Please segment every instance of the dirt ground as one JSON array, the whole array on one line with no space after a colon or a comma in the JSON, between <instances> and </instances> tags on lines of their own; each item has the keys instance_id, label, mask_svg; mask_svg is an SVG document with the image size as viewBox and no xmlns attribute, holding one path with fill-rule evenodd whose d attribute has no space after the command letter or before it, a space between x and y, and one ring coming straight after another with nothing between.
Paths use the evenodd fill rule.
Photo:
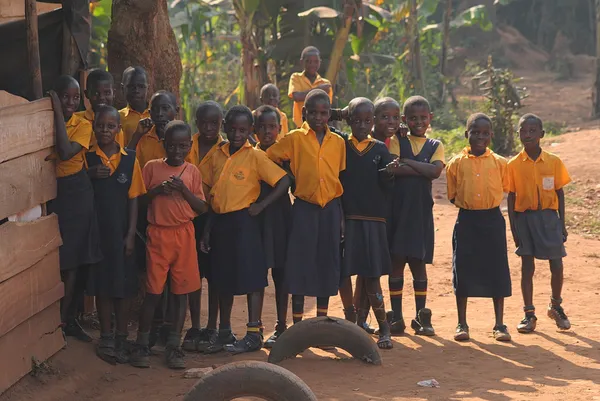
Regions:
<instances>
[{"instance_id":1,"label":"dirt ground","mask_svg":"<svg viewBox=\"0 0 600 401\"><path fill-rule=\"evenodd\" d=\"M532 335L519 335L515 328L523 314L519 282L520 262L513 253L514 245L509 241L510 262L513 282L513 296L506 301L505 320L514 338L511 343L497 343L492 339L493 313L491 300L471 300L468 312L472 341L459 344L452 340L457 318L451 283L451 236L457 209L445 200L445 183L443 176L435 185L436 262L429 268L429 292L428 305L433 311L433 321L437 337L423 338L409 334L394 339L394 350L382 351L383 366L375 367L350 359L346 353L310 349L295 359L286 361L281 365L296 374L310 386L320 400L486 400L495 401L518 400L600 400L600 325L594 303L600 301L597 278L600 272L600 241L594 231L584 224L598 220L600 193L600 158L586 150L600 142L600 134L587 119L589 80L581 79L567 84L550 82L540 73L534 83L529 108L547 119L586 129L547 139L544 146L562 157L574 178L572 189L567 192L569 204L567 212L580 217L569 220L571 232L567 246L568 256L565 260L564 305L574 327L569 331L560 333L544 313L550 296L550 274L546 263L539 263L535 281L535 303L538 309L538 331ZM93 345L73 342L49 361L50 371L36 377L28 376L0 397L0 401L141 400L149 401L180 400L195 383L164 367L160 357L153 358L153 368L141 371L128 366L109 366L95 357ZM223 354L210 356L188 355L188 367L206 367L246 359L267 361L267 350L248 355L232 357ZM238 296L234 309L234 331L243 335L246 316L245 298ZM268 330L275 321L274 294L271 286L267 290L263 318ZM415 312L409 274L407 270L405 292L405 316L409 317ZM441 384L440 388L420 388L417 381L434 378ZM341 303L337 297L331 301L330 313L341 317ZM314 304L306 315L315 314ZM387 282L382 281L387 300Z\"/></svg>"}]
</instances>

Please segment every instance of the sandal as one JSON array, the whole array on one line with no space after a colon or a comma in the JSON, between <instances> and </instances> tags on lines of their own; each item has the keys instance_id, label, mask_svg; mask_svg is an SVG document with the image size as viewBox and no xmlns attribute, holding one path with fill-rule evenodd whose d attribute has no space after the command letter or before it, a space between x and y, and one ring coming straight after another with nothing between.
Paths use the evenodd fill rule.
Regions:
<instances>
[{"instance_id":1,"label":"sandal","mask_svg":"<svg viewBox=\"0 0 600 401\"><path fill-rule=\"evenodd\" d=\"M379 349L392 349L393 347L393 343L391 339L391 335L389 334L380 334L378 339L377 341L377 345Z\"/></svg>"}]
</instances>

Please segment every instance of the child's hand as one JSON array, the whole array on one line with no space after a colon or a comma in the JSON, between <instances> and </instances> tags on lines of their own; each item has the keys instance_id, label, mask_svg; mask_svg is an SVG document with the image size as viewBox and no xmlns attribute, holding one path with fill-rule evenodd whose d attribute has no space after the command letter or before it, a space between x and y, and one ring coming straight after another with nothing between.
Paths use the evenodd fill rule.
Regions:
<instances>
[{"instance_id":1,"label":"child's hand","mask_svg":"<svg viewBox=\"0 0 600 401\"><path fill-rule=\"evenodd\" d=\"M102 164L98 164L98 165L93 166L88 169L88 174L90 178L95 179L101 179L108 178L110 175L110 168Z\"/></svg>"},{"instance_id":2,"label":"child's hand","mask_svg":"<svg viewBox=\"0 0 600 401\"><path fill-rule=\"evenodd\" d=\"M565 224L563 223L562 227L563 241L563 242L567 242L568 236L568 232Z\"/></svg>"},{"instance_id":3,"label":"child's hand","mask_svg":"<svg viewBox=\"0 0 600 401\"><path fill-rule=\"evenodd\" d=\"M133 254L135 246L135 234L131 235L127 235L125 238L125 254L126 256L130 256Z\"/></svg>"},{"instance_id":4,"label":"child's hand","mask_svg":"<svg viewBox=\"0 0 600 401\"><path fill-rule=\"evenodd\" d=\"M325 90L323 91L328 92L331 88L332 87L331 84L327 83L323 83L325 84L318 85L317 88L318 89Z\"/></svg>"},{"instance_id":5,"label":"child's hand","mask_svg":"<svg viewBox=\"0 0 600 401\"><path fill-rule=\"evenodd\" d=\"M176 176L171 176L171 180L167 182L168 186L174 191L180 192L180 193L184 192L187 188L184 183L182 179Z\"/></svg>"},{"instance_id":6,"label":"child's hand","mask_svg":"<svg viewBox=\"0 0 600 401\"><path fill-rule=\"evenodd\" d=\"M263 211L265 207L263 206L261 202L257 202L252 204L251 204L249 208L248 209L248 213L253 217L258 215Z\"/></svg>"},{"instance_id":7,"label":"child's hand","mask_svg":"<svg viewBox=\"0 0 600 401\"><path fill-rule=\"evenodd\" d=\"M152 191L153 191L155 195L168 195L172 194L173 190L169 182L170 181L163 181L161 184L151 190Z\"/></svg>"},{"instance_id":8,"label":"child's hand","mask_svg":"<svg viewBox=\"0 0 600 401\"><path fill-rule=\"evenodd\" d=\"M144 135L149 132L154 125L154 124L151 119L152 118L145 118L140 120L136 129L136 133L140 135Z\"/></svg>"},{"instance_id":9,"label":"child's hand","mask_svg":"<svg viewBox=\"0 0 600 401\"><path fill-rule=\"evenodd\" d=\"M409 130L407 126L405 124L401 123L396 133L399 136L403 138L407 137Z\"/></svg>"},{"instance_id":10,"label":"child's hand","mask_svg":"<svg viewBox=\"0 0 600 401\"><path fill-rule=\"evenodd\" d=\"M201 252L205 253L209 253L210 249L210 234L206 232L202 235L201 240L200 248Z\"/></svg>"},{"instance_id":11,"label":"child's hand","mask_svg":"<svg viewBox=\"0 0 600 401\"><path fill-rule=\"evenodd\" d=\"M54 110L57 110L62 112L62 105L59 98L57 94L54 90L50 90L47 94L48 94L51 100L52 106Z\"/></svg>"}]
</instances>

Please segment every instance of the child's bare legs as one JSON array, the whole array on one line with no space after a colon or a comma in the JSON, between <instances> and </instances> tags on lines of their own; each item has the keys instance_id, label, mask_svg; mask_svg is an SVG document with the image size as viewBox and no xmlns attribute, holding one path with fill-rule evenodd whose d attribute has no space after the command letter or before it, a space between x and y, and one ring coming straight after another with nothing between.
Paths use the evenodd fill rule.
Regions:
<instances>
[{"instance_id":1,"label":"child's bare legs","mask_svg":"<svg viewBox=\"0 0 600 401\"><path fill-rule=\"evenodd\" d=\"M74 300L74 295L77 278L77 271L75 268L74 270L62 271L61 276L64 286L64 295L61 301L60 309L61 313L61 320L63 324L66 324L69 317L69 311L71 304Z\"/></svg>"},{"instance_id":2,"label":"child's bare legs","mask_svg":"<svg viewBox=\"0 0 600 401\"><path fill-rule=\"evenodd\" d=\"M376 330L368 325L366 321L368 316L371 304L370 303L369 293L366 289L366 281L369 279L358 276L356 280L356 287L354 295L354 304L357 310L357 324L362 328L369 334L375 334Z\"/></svg>"},{"instance_id":3,"label":"child's bare legs","mask_svg":"<svg viewBox=\"0 0 600 401\"><path fill-rule=\"evenodd\" d=\"M233 354L237 354L246 352L257 351L262 348L262 341L261 324L262 306L264 294L264 290L247 294L248 312L247 332L244 338L241 339L232 344L224 345L224 349L228 352Z\"/></svg>"},{"instance_id":4,"label":"child's bare legs","mask_svg":"<svg viewBox=\"0 0 600 401\"><path fill-rule=\"evenodd\" d=\"M276 308L277 314L277 321L274 334L266 340L264 344L265 348L270 348L274 345L278 338L287 328L287 315L289 296L283 289L284 281L284 269L280 268L281 269L272 269L272 275L275 287ZM264 290L263 292L263 298L264 296Z\"/></svg>"},{"instance_id":5,"label":"child's bare legs","mask_svg":"<svg viewBox=\"0 0 600 401\"><path fill-rule=\"evenodd\" d=\"M415 299L416 313L416 317L411 321L411 326L415 331L416 334L421 335L431 336L436 335L431 323L431 311L426 308L427 288L428 283L427 280L426 265L424 261L414 258L408 258L408 262L413 278L413 286Z\"/></svg>"},{"instance_id":6,"label":"child's bare legs","mask_svg":"<svg viewBox=\"0 0 600 401\"><path fill-rule=\"evenodd\" d=\"M403 334L406 327L403 318L402 305L402 301L404 281L404 270L406 262L405 258L394 256L392 258L392 271L388 278L391 306L392 310L388 314L387 320L390 323L392 335L398 335Z\"/></svg>"},{"instance_id":7,"label":"child's bare legs","mask_svg":"<svg viewBox=\"0 0 600 401\"><path fill-rule=\"evenodd\" d=\"M200 340L201 334L200 320L201 308L201 289L189 294L188 299L190 314L191 324L192 322L191 328L187 330L182 346L184 350L189 351L197 351L197 344Z\"/></svg>"},{"instance_id":8,"label":"child's bare legs","mask_svg":"<svg viewBox=\"0 0 600 401\"><path fill-rule=\"evenodd\" d=\"M218 294L219 301L218 306L218 311L220 320L217 340L210 344L204 352L209 354L222 351L225 345L235 343L236 339L231 330L231 315L234 299L234 294L224 294L219 291ZM209 286L209 293L211 290Z\"/></svg>"},{"instance_id":9,"label":"child's bare legs","mask_svg":"<svg viewBox=\"0 0 600 401\"><path fill-rule=\"evenodd\" d=\"M125 344L128 334L129 313L132 300L128 299L112 298L104 296L96 296L96 304L100 326L101 336L97 351L99 357L109 363L125 363L129 360L125 348ZM113 336L111 325L113 311L114 311L116 320L116 331Z\"/></svg>"},{"instance_id":10,"label":"child's bare legs","mask_svg":"<svg viewBox=\"0 0 600 401\"><path fill-rule=\"evenodd\" d=\"M517 329L519 333L530 333L534 331L536 327L537 318L535 315L535 308L533 304L533 279L535 271L535 262L533 256L522 256L521 259L522 264L521 273L521 287L524 305L525 318L518 324Z\"/></svg>"},{"instance_id":11,"label":"child's bare legs","mask_svg":"<svg viewBox=\"0 0 600 401\"><path fill-rule=\"evenodd\" d=\"M558 328L564 330L570 329L571 325L561 305L562 301L561 295L563 283L563 264L562 259L558 259L550 260L551 278L551 285L552 293L551 302L548 308L548 316L554 320Z\"/></svg>"},{"instance_id":12,"label":"child's bare legs","mask_svg":"<svg viewBox=\"0 0 600 401\"><path fill-rule=\"evenodd\" d=\"M63 325L63 331L66 336L72 336L81 341L87 342L91 342L92 340L91 336L84 331L76 320L78 305L77 305L79 298L83 298L84 286L79 277L81 268L61 272L61 276L64 286L64 296L61 300L61 321Z\"/></svg>"},{"instance_id":13,"label":"child's bare legs","mask_svg":"<svg viewBox=\"0 0 600 401\"><path fill-rule=\"evenodd\" d=\"M356 323L357 316L356 315L356 310L354 304L352 284L351 278L349 277L344 279L339 289L339 293L344 309L345 318L351 322Z\"/></svg>"},{"instance_id":14,"label":"child's bare legs","mask_svg":"<svg viewBox=\"0 0 600 401\"><path fill-rule=\"evenodd\" d=\"M219 294L218 289L216 285L209 282L208 289L208 315L207 330L217 330L217 320L219 313Z\"/></svg>"},{"instance_id":15,"label":"child's bare legs","mask_svg":"<svg viewBox=\"0 0 600 401\"><path fill-rule=\"evenodd\" d=\"M359 277L363 288L363 294L362 298L367 299L373 310L379 326L379 339L377 343L378 347L384 349L391 349L393 346L391 339L390 327L386 315L383 295L379 278L363 278Z\"/></svg>"},{"instance_id":16,"label":"child's bare legs","mask_svg":"<svg viewBox=\"0 0 600 401\"><path fill-rule=\"evenodd\" d=\"M494 309L496 322L493 330L493 334L494 338L498 341L511 341L511 336L508 331L506 326L503 322L504 304L504 297L497 297L493 299Z\"/></svg>"},{"instance_id":17,"label":"child's bare legs","mask_svg":"<svg viewBox=\"0 0 600 401\"><path fill-rule=\"evenodd\" d=\"M456 300L458 319L458 324L454 336L454 341L464 341L469 340L469 328L467 322L467 307L468 297L458 297L457 295Z\"/></svg>"},{"instance_id":18,"label":"child's bare legs","mask_svg":"<svg viewBox=\"0 0 600 401\"><path fill-rule=\"evenodd\" d=\"M150 353L149 349L150 343L150 330L155 314L157 307L161 300L162 294L154 294L146 293L141 309L136 343L137 347L132 354L130 360L131 365L140 368L147 368L150 366L149 357Z\"/></svg>"}]
</instances>

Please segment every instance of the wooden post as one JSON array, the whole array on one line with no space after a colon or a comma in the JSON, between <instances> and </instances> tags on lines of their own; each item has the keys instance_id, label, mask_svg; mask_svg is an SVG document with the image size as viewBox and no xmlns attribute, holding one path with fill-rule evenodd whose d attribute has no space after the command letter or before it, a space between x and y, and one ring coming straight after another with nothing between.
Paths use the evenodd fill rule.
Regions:
<instances>
[{"instance_id":1,"label":"wooden post","mask_svg":"<svg viewBox=\"0 0 600 401\"><path fill-rule=\"evenodd\" d=\"M29 67L31 77L33 93L32 94L34 99L38 99L43 97L42 81L39 48L38 19L36 4L36 0L25 0L25 14L27 34L27 44Z\"/></svg>"}]
</instances>

